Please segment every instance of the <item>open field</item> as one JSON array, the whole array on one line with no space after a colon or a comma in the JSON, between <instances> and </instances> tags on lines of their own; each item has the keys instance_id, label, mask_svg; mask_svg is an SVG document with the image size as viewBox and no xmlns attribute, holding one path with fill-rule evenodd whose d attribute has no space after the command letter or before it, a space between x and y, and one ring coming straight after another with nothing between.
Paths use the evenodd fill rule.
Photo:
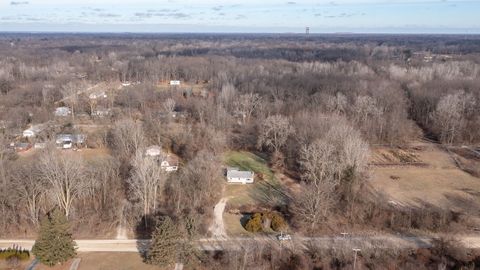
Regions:
<instances>
[{"instance_id":1,"label":"open field","mask_svg":"<svg viewBox=\"0 0 480 270\"><path fill-rule=\"evenodd\" d=\"M480 205L480 179L473 176L457 168L454 161L447 152L442 149L437 145L425 142L418 142L413 144L409 151L413 152L416 162L422 165L398 166L394 165L390 166L373 166L372 178L370 183L373 188L379 192L384 194L393 201L401 205L418 206L427 205L431 205L453 210L465 210L466 204ZM378 156L378 151L374 150L373 156Z\"/></svg>"}]
</instances>

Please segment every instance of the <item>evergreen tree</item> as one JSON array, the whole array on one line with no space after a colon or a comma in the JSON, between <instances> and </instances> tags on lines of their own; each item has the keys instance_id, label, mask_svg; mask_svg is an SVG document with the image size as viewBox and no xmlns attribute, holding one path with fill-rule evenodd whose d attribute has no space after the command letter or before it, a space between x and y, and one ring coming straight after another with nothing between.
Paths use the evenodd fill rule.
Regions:
<instances>
[{"instance_id":1,"label":"evergreen tree","mask_svg":"<svg viewBox=\"0 0 480 270\"><path fill-rule=\"evenodd\" d=\"M181 246L181 234L170 217L165 217L157 226L152 236L151 245L146 258L146 262L150 264L161 266L168 266L173 265L176 261L179 250Z\"/></svg>"},{"instance_id":2,"label":"evergreen tree","mask_svg":"<svg viewBox=\"0 0 480 270\"><path fill-rule=\"evenodd\" d=\"M39 235L32 249L33 253L40 262L49 266L53 266L59 263L62 263L76 256L76 244L73 240L68 221L62 211L56 208L51 212L42 220Z\"/></svg>"}]
</instances>

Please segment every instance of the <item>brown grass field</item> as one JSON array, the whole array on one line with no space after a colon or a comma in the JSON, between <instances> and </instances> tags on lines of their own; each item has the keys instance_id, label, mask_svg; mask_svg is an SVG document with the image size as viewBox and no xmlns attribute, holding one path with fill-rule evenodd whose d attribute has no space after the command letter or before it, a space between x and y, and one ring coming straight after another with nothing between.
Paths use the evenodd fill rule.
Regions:
<instances>
[{"instance_id":1,"label":"brown grass field","mask_svg":"<svg viewBox=\"0 0 480 270\"><path fill-rule=\"evenodd\" d=\"M480 179L473 176L458 168L449 153L442 149L437 145L426 142L415 142L406 150L400 150L404 156L412 158L405 158L403 163L399 160L385 160L383 165L380 158L386 152L385 148L379 148L373 149L372 162L372 174L370 184L376 191L385 195L391 200L401 205L412 206L432 205L446 209L457 210L465 210L465 205L480 205Z\"/></svg>"}]
</instances>

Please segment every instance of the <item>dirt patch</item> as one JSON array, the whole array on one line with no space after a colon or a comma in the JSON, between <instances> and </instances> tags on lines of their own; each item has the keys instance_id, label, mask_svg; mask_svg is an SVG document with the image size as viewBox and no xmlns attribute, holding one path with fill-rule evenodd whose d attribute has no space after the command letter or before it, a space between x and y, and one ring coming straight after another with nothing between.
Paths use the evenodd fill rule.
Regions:
<instances>
[{"instance_id":1,"label":"dirt patch","mask_svg":"<svg viewBox=\"0 0 480 270\"><path fill-rule=\"evenodd\" d=\"M393 203L397 203L402 205L417 206L432 205L456 211L466 211L465 204L469 204L469 208L475 209L475 205L480 206L480 179L476 178L469 174L459 169L450 155L439 146L428 142L417 142L414 146L410 146L409 150L417 147L422 150L414 151L411 155L427 165L421 167L411 166L373 166L372 177L370 183L373 188L378 192L387 196ZM478 211L472 214L479 215Z\"/></svg>"},{"instance_id":2,"label":"dirt patch","mask_svg":"<svg viewBox=\"0 0 480 270\"><path fill-rule=\"evenodd\" d=\"M370 162L373 165L408 165L424 165L420 157L419 152L423 150L422 148L418 147L401 147L393 148L381 147L377 147L373 149L373 150Z\"/></svg>"},{"instance_id":3,"label":"dirt patch","mask_svg":"<svg viewBox=\"0 0 480 270\"><path fill-rule=\"evenodd\" d=\"M215 205L214 210L214 221L212 225L209 229L211 233L213 238L222 239L226 239L227 235L223 219L223 216L225 208L228 198L223 198Z\"/></svg>"}]
</instances>

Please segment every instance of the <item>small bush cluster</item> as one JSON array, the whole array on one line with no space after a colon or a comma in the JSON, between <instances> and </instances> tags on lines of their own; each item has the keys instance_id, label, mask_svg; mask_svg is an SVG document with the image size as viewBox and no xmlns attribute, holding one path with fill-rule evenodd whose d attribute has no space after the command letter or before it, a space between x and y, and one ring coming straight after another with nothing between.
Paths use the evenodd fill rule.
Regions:
<instances>
[{"instance_id":1,"label":"small bush cluster","mask_svg":"<svg viewBox=\"0 0 480 270\"><path fill-rule=\"evenodd\" d=\"M245 229L250 232L260 232L264 230L264 224L270 224L270 228L275 231L279 232L280 231L285 231L288 227L288 225L283 217L279 213L273 212L268 212L264 213L260 212L252 215L246 224Z\"/></svg>"},{"instance_id":2,"label":"small bush cluster","mask_svg":"<svg viewBox=\"0 0 480 270\"><path fill-rule=\"evenodd\" d=\"M17 248L9 248L5 249L0 249L0 260L9 260L16 259L20 261L24 261L29 259L30 257L30 253L28 250Z\"/></svg>"}]
</instances>

